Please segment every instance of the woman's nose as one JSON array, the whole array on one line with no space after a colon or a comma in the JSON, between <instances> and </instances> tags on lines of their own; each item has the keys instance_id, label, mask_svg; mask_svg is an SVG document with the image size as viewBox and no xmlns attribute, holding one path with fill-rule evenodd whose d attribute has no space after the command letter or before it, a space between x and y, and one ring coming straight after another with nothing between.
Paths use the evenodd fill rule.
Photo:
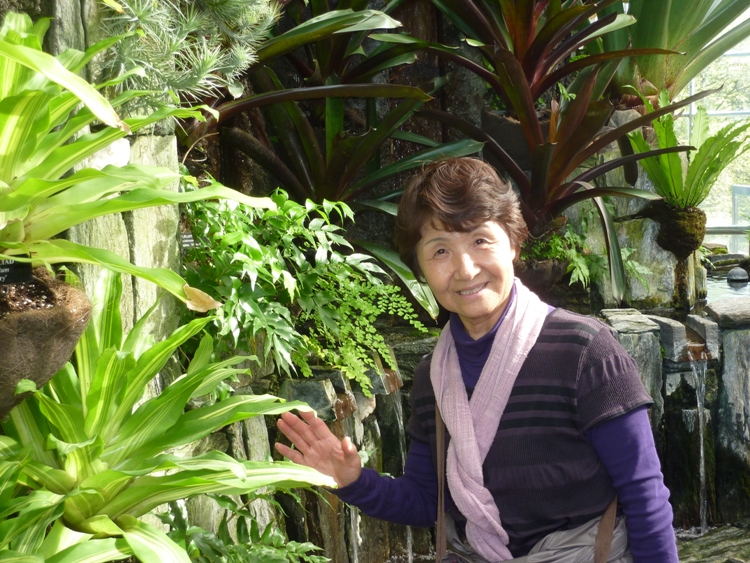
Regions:
<instances>
[{"instance_id":1,"label":"woman's nose","mask_svg":"<svg viewBox=\"0 0 750 563\"><path fill-rule=\"evenodd\" d=\"M479 268L469 253L460 253L458 256L457 273L460 279L472 279L478 272Z\"/></svg>"}]
</instances>

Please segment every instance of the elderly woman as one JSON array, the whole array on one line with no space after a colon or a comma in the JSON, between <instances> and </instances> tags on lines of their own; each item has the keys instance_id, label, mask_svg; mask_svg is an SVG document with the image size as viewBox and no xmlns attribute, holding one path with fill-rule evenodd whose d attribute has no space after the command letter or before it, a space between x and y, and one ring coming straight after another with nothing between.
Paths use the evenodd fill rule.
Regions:
<instances>
[{"instance_id":1,"label":"elderly woman","mask_svg":"<svg viewBox=\"0 0 750 563\"><path fill-rule=\"evenodd\" d=\"M394 237L403 261L429 286L439 303L452 314L433 353L416 368L412 393L411 439L403 476L394 479L363 468L351 439L338 440L314 414L283 414L277 425L297 449L277 443L276 449L291 460L317 469L337 480L337 495L369 515L402 524L427 527L434 525L438 509L449 511L451 547L473 561L593 562L594 538L603 511L617 498L619 515L608 561L644 563L678 562L667 490L664 485L647 413L651 400L642 385L635 364L605 325L593 319L549 306L514 278L513 264L528 233L515 192L488 165L476 159L464 158L431 163L413 178L401 198ZM446 473L448 489L445 507L438 507L436 406L447 430Z\"/></svg>"}]
</instances>

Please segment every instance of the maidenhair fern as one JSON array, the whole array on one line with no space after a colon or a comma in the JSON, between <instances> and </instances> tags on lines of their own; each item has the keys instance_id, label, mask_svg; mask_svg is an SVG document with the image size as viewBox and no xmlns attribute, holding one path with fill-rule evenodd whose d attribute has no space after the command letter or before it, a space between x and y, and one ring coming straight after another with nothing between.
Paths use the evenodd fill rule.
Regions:
<instances>
[{"instance_id":1,"label":"maidenhair fern","mask_svg":"<svg viewBox=\"0 0 750 563\"><path fill-rule=\"evenodd\" d=\"M425 330L409 302L370 256L356 252L343 236L345 231L339 224L354 217L351 209L342 202L306 203L301 205L289 200L285 193L280 190L271 197L277 205L277 210L265 212L221 202L211 202L186 208L186 216L198 245L188 250L185 257L186 277L192 286L209 289L222 299L222 307L216 311L217 346L230 350L246 349L253 354L273 360L279 373L313 376L311 365L339 369L349 378L358 381L365 392L369 389L368 369L377 369L373 354L377 353L388 366L395 368L384 338L376 328L377 318L389 314L404 320L420 331Z\"/></svg>"}]
</instances>

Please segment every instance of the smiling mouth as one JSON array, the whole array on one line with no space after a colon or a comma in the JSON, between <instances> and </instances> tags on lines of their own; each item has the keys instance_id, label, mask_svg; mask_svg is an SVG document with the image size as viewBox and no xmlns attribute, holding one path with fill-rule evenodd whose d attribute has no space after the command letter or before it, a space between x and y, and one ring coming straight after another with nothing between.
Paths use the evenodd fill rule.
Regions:
<instances>
[{"instance_id":1,"label":"smiling mouth","mask_svg":"<svg viewBox=\"0 0 750 563\"><path fill-rule=\"evenodd\" d=\"M479 292L487 286L487 285L486 281L485 283L481 285L474 288L469 289L460 291L456 291L459 295L466 296L475 294Z\"/></svg>"}]
</instances>

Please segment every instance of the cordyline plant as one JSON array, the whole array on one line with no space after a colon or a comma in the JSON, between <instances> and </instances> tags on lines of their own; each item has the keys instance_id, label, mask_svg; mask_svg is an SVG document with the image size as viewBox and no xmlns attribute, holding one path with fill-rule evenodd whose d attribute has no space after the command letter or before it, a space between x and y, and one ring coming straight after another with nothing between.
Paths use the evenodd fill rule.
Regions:
<instances>
[{"instance_id":1,"label":"cordyline plant","mask_svg":"<svg viewBox=\"0 0 750 563\"><path fill-rule=\"evenodd\" d=\"M453 116L433 110L421 110L419 115L444 122L485 143L485 151L491 151L519 189L523 214L532 236L539 239L559 226L559 218L569 206L585 200L592 200L599 211L607 243L613 292L616 299L621 300L624 290L624 269L614 226L601 196L619 196L657 198L653 193L624 186L595 187L592 182L607 172L649 156L642 154L631 154L579 171L586 162L607 146L654 119L698 99L707 93L659 110L611 130L603 130L613 111L612 103L600 98L623 57L634 54L668 53L659 49L624 50L570 59L573 55L591 44L597 37L633 23L633 17L613 14L590 21L615 0L605 0L592 4L540 0L519 2L501 1L499 6L484 1L458 0L433 0L479 50L484 59L485 67L456 54L433 49L437 53L477 73L500 95L519 122L527 143L532 164L529 174L493 139L480 129ZM577 72L577 76L568 90L575 95L551 104L548 130L544 129L536 109L536 100L560 80ZM656 151L650 155L688 150L684 147L673 147Z\"/></svg>"},{"instance_id":2,"label":"cordyline plant","mask_svg":"<svg viewBox=\"0 0 750 563\"><path fill-rule=\"evenodd\" d=\"M143 330L150 311L125 336L120 316L121 276L106 271L97 289L95 313L76 349L75 366L67 364L47 385L11 411L0 438L0 559L39 563L105 562L134 556L145 563L191 562L184 548L170 539L164 532L137 519L163 503L207 493L244 494L265 486L288 488L311 485L336 486L331 479L311 469L286 462L238 461L216 450L190 459L164 453L198 440L228 424L254 416L284 412L293 409L310 409L306 405L269 396L237 395L215 402L208 400L187 411L187 402L210 394L227 378L246 371L233 367L248 358L236 357L212 363L213 339L204 337L185 373L170 384L158 396L142 401L146 388L181 344L201 332L212 317L199 318L177 329L167 340L154 344ZM21 382L18 391L34 391Z\"/></svg>"},{"instance_id":3,"label":"cordyline plant","mask_svg":"<svg viewBox=\"0 0 750 563\"><path fill-rule=\"evenodd\" d=\"M171 270L138 267L110 252L54 238L69 228L99 216L149 207L219 197L238 200L249 206L272 207L273 203L265 198L252 198L216 184L187 195L164 189L179 179L179 175L171 170L134 164L122 167L107 166L101 170L86 168L69 173L82 165L88 157L128 134L167 118L200 118L198 110L164 107L149 115L121 120L112 109L147 92L127 91L109 103L96 91L114 82L92 86L77 75L93 57L120 39L116 37L97 43L84 53L70 49L56 57L43 53L41 43L49 25L49 19L40 19L35 25L27 15L8 13L0 30L0 146L0 258L48 264L67 263L90 263L142 277L157 284L199 311L212 307L211 300L187 287L184 280ZM105 125L91 133L82 134L98 120Z\"/></svg>"},{"instance_id":4,"label":"cordyline plant","mask_svg":"<svg viewBox=\"0 0 750 563\"><path fill-rule=\"evenodd\" d=\"M692 0L688 3L678 0L631 0L626 3L620 0L604 9L603 14L623 14L627 3L627 13L638 20L631 26L612 31L590 46L590 50L604 53L618 51L630 45L635 49L658 48L681 52L680 56L671 56L663 54L635 55L628 57L619 68L608 90L618 96L634 95L633 88L641 95L656 96L662 88L667 90L669 99L673 99L704 69L724 53L750 36L750 20L746 20L727 30L748 8L747 0Z\"/></svg>"}]
</instances>

